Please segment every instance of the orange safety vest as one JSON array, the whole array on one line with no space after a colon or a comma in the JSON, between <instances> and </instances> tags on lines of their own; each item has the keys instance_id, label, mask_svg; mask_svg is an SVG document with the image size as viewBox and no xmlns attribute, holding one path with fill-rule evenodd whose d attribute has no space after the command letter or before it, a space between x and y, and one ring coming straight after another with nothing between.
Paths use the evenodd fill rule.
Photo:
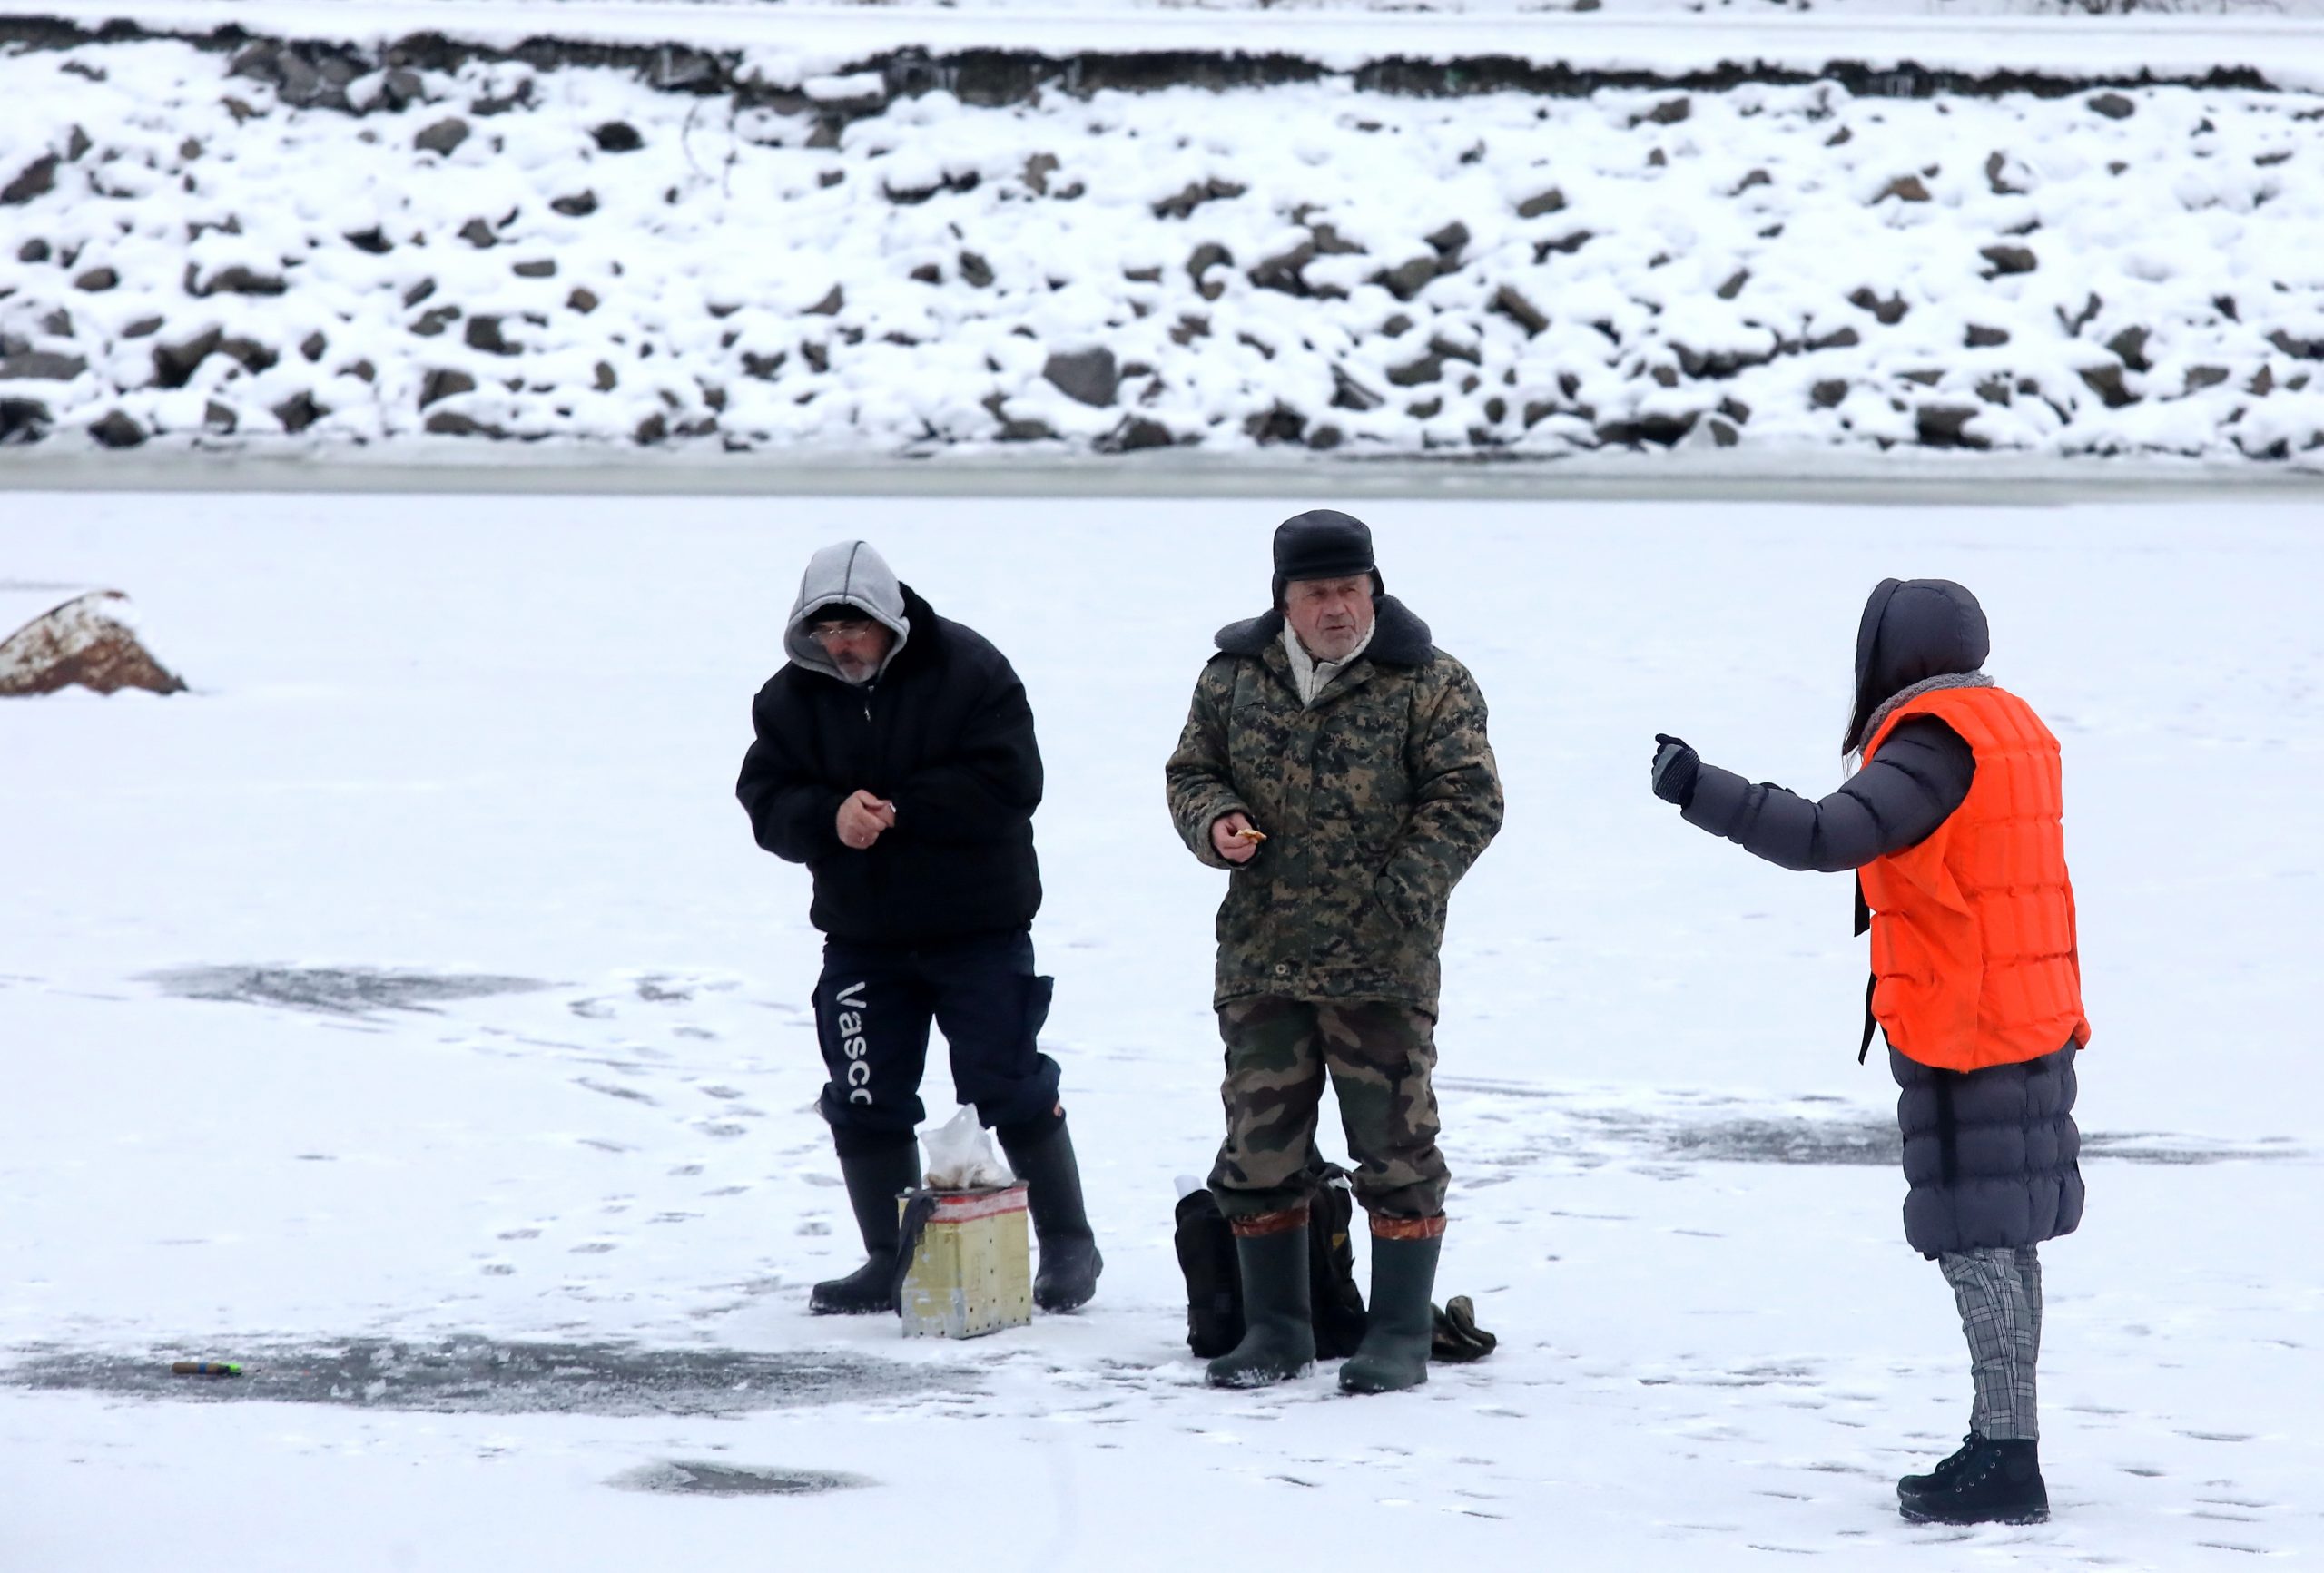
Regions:
<instances>
[{"instance_id":1,"label":"orange safety vest","mask_svg":"<svg viewBox=\"0 0 2324 1573\"><path fill-rule=\"evenodd\" d=\"M1968 796L1933 834L1909 849L1876 859L1859 870L1864 898L1871 911L1872 1011L1894 1049L1921 1065L1960 1072L2030 1060L2091 1038L2081 999L2074 901L2063 852L2060 746L2025 702L1995 686L1934 689L1898 706L1863 750L1867 765L1896 725L1915 715L1935 715L1973 749L1976 767Z\"/></svg>"}]
</instances>

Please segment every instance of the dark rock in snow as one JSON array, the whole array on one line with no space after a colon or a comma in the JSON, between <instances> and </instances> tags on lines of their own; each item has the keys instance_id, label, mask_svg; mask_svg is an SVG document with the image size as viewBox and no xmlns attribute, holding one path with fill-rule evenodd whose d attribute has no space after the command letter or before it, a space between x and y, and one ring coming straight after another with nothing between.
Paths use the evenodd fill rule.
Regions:
<instances>
[{"instance_id":1,"label":"dark rock in snow","mask_svg":"<svg viewBox=\"0 0 2324 1573\"><path fill-rule=\"evenodd\" d=\"M0 358L0 380L69 380L79 376L88 369L84 357L49 351L28 350L21 353Z\"/></svg>"},{"instance_id":2,"label":"dark rock in snow","mask_svg":"<svg viewBox=\"0 0 2324 1573\"><path fill-rule=\"evenodd\" d=\"M1069 397L1093 408L1106 408L1115 403L1119 375L1112 350L1103 346L1074 352L1051 354L1043 369L1044 378Z\"/></svg>"},{"instance_id":3,"label":"dark rock in snow","mask_svg":"<svg viewBox=\"0 0 2324 1573\"><path fill-rule=\"evenodd\" d=\"M502 318L497 315L478 315L468 320L464 331L465 340L469 347L493 355L510 356L519 353L520 346L509 342L502 336L501 328Z\"/></svg>"},{"instance_id":4,"label":"dark rock in snow","mask_svg":"<svg viewBox=\"0 0 2324 1573\"><path fill-rule=\"evenodd\" d=\"M1236 198L1244 194L1247 188L1238 183L1214 178L1190 183L1176 195L1154 203L1151 210L1155 217L1164 219L1186 219L1198 207L1208 202Z\"/></svg>"},{"instance_id":5,"label":"dark rock in snow","mask_svg":"<svg viewBox=\"0 0 2324 1573\"><path fill-rule=\"evenodd\" d=\"M272 407L271 412L282 425L286 432L294 435L304 431L317 420L330 413L329 408L319 404L309 391L303 390Z\"/></svg>"},{"instance_id":6,"label":"dark rock in snow","mask_svg":"<svg viewBox=\"0 0 2324 1573\"><path fill-rule=\"evenodd\" d=\"M1967 327L1965 338L1965 347L1973 349L1996 347L2009 343L2012 339L2009 330L1971 324Z\"/></svg>"},{"instance_id":7,"label":"dark rock in snow","mask_svg":"<svg viewBox=\"0 0 2324 1573\"><path fill-rule=\"evenodd\" d=\"M1172 432L1167 426L1146 417L1129 416L1112 430L1098 439L1096 445L1098 451L1108 453L1123 453L1171 446L1176 440Z\"/></svg>"},{"instance_id":8,"label":"dark rock in snow","mask_svg":"<svg viewBox=\"0 0 2324 1573\"><path fill-rule=\"evenodd\" d=\"M287 284L280 275L263 274L247 267L238 264L227 267L197 285L190 292L199 297L207 297L223 293L267 297L279 296L286 292Z\"/></svg>"},{"instance_id":9,"label":"dark rock in snow","mask_svg":"<svg viewBox=\"0 0 2324 1573\"><path fill-rule=\"evenodd\" d=\"M1566 201L1560 188L1552 187L1522 201L1517 205L1516 213L1521 219L1530 219L1562 211L1566 204Z\"/></svg>"},{"instance_id":10,"label":"dark rock in snow","mask_svg":"<svg viewBox=\"0 0 2324 1573\"><path fill-rule=\"evenodd\" d=\"M1981 248L1980 254L1991 266L1984 276L1989 279L1999 276L2024 274L2036 270L2039 260L2031 248L1997 244Z\"/></svg>"},{"instance_id":11,"label":"dark rock in snow","mask_svg":"<svg viewBox=\"0 0 2324 1573\"><path fill-rule=\"evenodd\" d=\"M2108 408L2122 408L2139 401L2139 396L2127 388L2123 379L2124 369L2119 365L2104 365L2100 367L2082 369L2078 373L2083 382L2098 394Z\"/></svg>"},{"instance_id":12,"label":"dark rock in snow","mask_svg":"<svg viewBox=\"0 0 2324 1573\"><path fill-rule=\"evenodd\" d=\"M1529 338L1537 335L1547 329L1550 320L1514 285L1503 284L1492 297L1492 309L1512 319L1523 328Z\"/></svg>"},{"instance_id":13,"label":"dark rock in snow","mask_svg":"<svg viewBox=\"0 0 2324 1573\"><path fill-rule=\"evenodd\" d=\"M1981 411L1981 407L1932 404L1919 406L1915 412L1917 440L1924 446L1983 449L1990 446L1986 439L1966 433L1965 428Z\"/></svg>"},{"instance_id":14,"label":"dark rock in snow","mask_svg":"<svg viewBox=\"0 0 2324 1573\"><path fill-rule=\"evenodd\" d=\"M585 190L579 192L556 198L549 204L555 211L566 216L577 218L589 216L597 210L598 202L593 190Z\"/></svg>"},{"instance_id":15,"label":"dark rock in snow","mask_svg":"<svg viewBox=\"0 0 2324 1573\"><path fill-rule=\"evenodd\" d=\"M114 409L89 428L91 434L104 447L114 449L129 448L143 445L148 435L143 427L124 411Z\"/></svg>"},{"instance_id":16,"label":"dark rock in snow","mask_svg":"<svg viewBox=\"0 0 2324 1573\"><path fill-rule=\"evenodd\" d=\"M596 126L592 133L597 147L607 153L625 153L639 150L645 145L644 140L635 128L623 121L611 121Z\"/></svg>"},{"instance_id":17,"label":"dark rock in snow","mask_svg":"<svg viewBox=\"0 0 2324 1573\"><path fill-rule=\"evenodd\" d=\"M2121 120L2131 117L2136 111L2135 102L2118 93L2109 92L2101 93L2087 101L2089 109L2109 119Z\"/></svg>"},{"instance_id":18,"label":"dark rock in snow","mask_svg":"<svg viewBox=\"0 0 2324 1573\"><path fill-rule=\"evenodd\" d=\"M103 292L117 288L121 280L118 272L111 267L98 267L84 272L74 281L76 288L87 292Z\"/></svg>"},{"instance_id":19,"label":"dark rock in snow","mask_svg":"<svg viewBox=\"0 0 2324 1573\"><path fill-rule=\"evenodd\" d=\"M1410 300L1444 270L1443 258L1432 252L1416 256L1373 276L1372 281L1384 285L1401 300Z\"/></svg>"},{"instance_id":20,"label":"dark rock in snow","mask_svg":"<svg viewBox=\"0 0 2324 1573\"><path fill-rule=\"evenodd\" d=\"M55 172L61 161L55 153L49 153L35 159L0 190L0 204L19 205L28 202L54 190Z\"/></svg>"},{"instance_id":21,"label":"dark rock in snow","mask_svg":"<svg viewBox=\"0 0 2324 1573\"><path fill-rule=\"evenodd\" d=\"M1893 294L1884 299L1876 296L1868 287L1860 287L1847 297L1851 303L1870 313L1884 326L1893 326L1907 314L1909 308L1900 296Z\"/></svg>"},{"instance_id":22,"label":"dark rock in snow","mask_svg":"<svg viewBox=\"0 0 2324 1573\"><path fill-rule=\"evenodd\" d=\"M1205 242L1194 251L1187 263L1187 270L1196 290L1206 300L1216 300L1224 292L1226 285L1222 281L1206 280L1205 276L1211 268L1232 264L1234 259L1230 251L1216 242Z\"/></svg>"},{"instance_id":23,"label":"dark rock in snow","mask_svg":"<svg viewBox=\"0 0 2324 1573\"><path fill-rule=\"evenodd\" d=\"M471 135L467 121L453 115L436 122L417 133L412 141L416 149L448 157Z\"/></svg>"},{"instance_id":24,"label":"dark rock in snow","mask_svg":"<svg viewBox=\"0 0 2324 1573\"><path fill-rule=\"evenodd\" d=\"M0 398L0 445L26 444L39 440L47 435L53 423L53 415L49 407L38 399Z\"/></svg>"},{"instance_id":25,"label":"dark rock in snow","mask_svg":"<svg viewBox=\"0 0 2324 1573\"><path fill-rule=\"evenodd\" d=\"M474 390L478 384L470 374L456 369L432 369L423 378L418 406L423 409L445 398Z\"/></svg>"}]
</instances>

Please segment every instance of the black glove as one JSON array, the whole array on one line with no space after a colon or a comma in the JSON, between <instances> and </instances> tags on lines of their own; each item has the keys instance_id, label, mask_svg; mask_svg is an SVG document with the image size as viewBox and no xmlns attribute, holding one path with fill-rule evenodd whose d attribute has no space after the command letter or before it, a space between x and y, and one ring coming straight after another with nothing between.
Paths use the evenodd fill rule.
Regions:
<instances>
[{"instance_id":1,"label":"black glove","mask_svg":"<svg viewBox=\"0 0 2324 1573\"><path fill-rule=\"evenodd\" d=\"M1651 786L1656 796L1684 809L1692 801L1700 762L1698 752L1681 740L1666 734L1655 734L1659 747L1651 766Z\"/></svg>"}]
</instances>

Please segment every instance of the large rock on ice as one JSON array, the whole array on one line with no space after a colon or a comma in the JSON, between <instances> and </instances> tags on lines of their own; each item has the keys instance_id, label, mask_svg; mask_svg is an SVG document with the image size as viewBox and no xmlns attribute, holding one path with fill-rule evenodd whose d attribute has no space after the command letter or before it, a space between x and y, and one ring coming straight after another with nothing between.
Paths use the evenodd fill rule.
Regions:
<instances>
[{"instance_id":1,"label":"large rock on ice","mask_svg":"<svg viewBox=\"0 0 2324 1573\"><path fill-rule=\"evenodd\" d=\"M38 696L77 683L106 695L130 686L164 694L186 691L186 683L164 667L142 645L133 626L126 595L110 589L83 595L36 617L0 643L0 696Z\"/></svg>"}]
</instances>

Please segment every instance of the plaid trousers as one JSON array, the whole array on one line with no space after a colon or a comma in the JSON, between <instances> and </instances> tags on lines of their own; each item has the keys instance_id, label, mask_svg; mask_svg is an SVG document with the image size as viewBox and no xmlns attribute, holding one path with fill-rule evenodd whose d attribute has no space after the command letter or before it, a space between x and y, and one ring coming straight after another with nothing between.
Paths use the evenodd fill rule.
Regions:
<instances>
[{"instance_id":1,"label":"plaid trousers","mask_svg":"<svg viewBox=\"0 0 2324 1573\"><path fill-rule=\"evenodd\" d=\"M2036 1375L2043 1305L2040 1265L2035 1247L1984 1248L1938 1256L1939 1267L1953 1290L1971 1354L1974 1391L1970 1429L1989 1440L2037 1440Z\"/></svg>"}]
</instances>

